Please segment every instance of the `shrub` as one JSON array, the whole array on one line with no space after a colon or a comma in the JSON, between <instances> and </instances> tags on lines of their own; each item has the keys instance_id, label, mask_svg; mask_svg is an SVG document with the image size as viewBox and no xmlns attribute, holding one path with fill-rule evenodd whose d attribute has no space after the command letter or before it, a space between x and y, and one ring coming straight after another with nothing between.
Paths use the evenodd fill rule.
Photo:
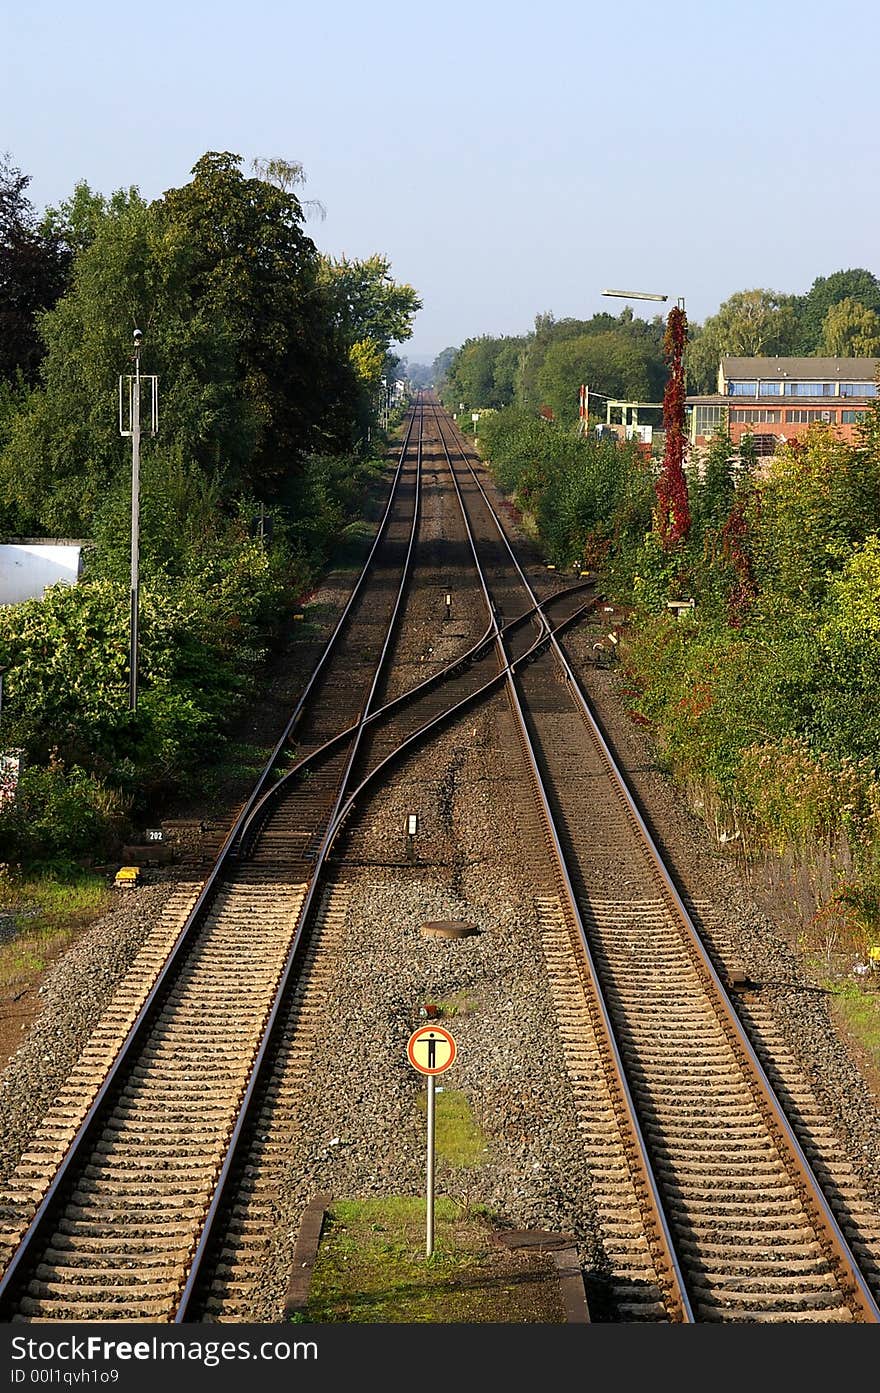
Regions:
<instances>
[{"instance_id":1,"label":"shrub","mask_svg":"<svg viewBox=\"0 0 880 1393\"><path fill-rule=\"evenodd\" d=\"M20 777L14 801L4 804L0 812L0 858L8 862L36 864L52 861L67 861L84 855L105 854L111 850L125 828L129 804L117 791L76 765L68 768L56 756L47 766L26 768Z\"/></svg>"}]
</instances>

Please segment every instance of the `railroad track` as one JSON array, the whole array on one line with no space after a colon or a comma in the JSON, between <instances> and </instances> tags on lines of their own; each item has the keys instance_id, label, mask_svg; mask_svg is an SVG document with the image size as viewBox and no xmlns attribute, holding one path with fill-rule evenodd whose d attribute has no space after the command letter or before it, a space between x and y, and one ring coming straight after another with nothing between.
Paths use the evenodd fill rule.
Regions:
<instances>
[{"instance_id":1,"label":"railroad track","mask_svg":"<svg viewBox=\"0 0 880 1393\"><path fill-rule=\"evenodd\" d=\"M611 1278L613 1299L626 1318L716 1321L877 1321L880 1280L880 1220L849 1169L840 1166L827 1194L755 1051L736 1009L665 867L607 746L558 640L553 636L525 662L515 662L509 689L524 755L545 813L546 833L558 867L558 894L538 900L547 927L549 959L555 962L562 1030L574 1064L602 1060L609 1093L585 1106L585 1130L595 1151L596 1201L618 1254L620 1279ZM634 1143L622 1149L609 1133L608 1099L617 1103L619 1137ZM578 963L579 986L559 967L570 956ZM585 1097L590 1091L583 1067L575 1072ZM451 448L467 463L455 431ZM633 1223L641 1199L642 1231Z\"/></svg>"},{"instance_id":2,"label":"railroad track","mask_svg":"<svg viewBox=\"0 0 880 1393\"><path fill-rule=\"evenodd\" d=\"M253 1207L239 1198L248 1181L235 1172L238 1141L272 1093L271 1072L291 1035L291 1009L304 989L313 931L330 913L321 898L321 873L346 789L406 733L443 713L449 700L438 696L439 683L462 684L453 699L470 698L485 688L484 638L411 692L396 697L384 734L366 739L367 726L384 716L380 700L405 603L419 516L423 414L415 411L399 459L391 497L365 570L253 793L227 836L216 865L183 918L144 953L134 1007L104 1029L101 1047L88 1046L81 1069L23 1157L0 1215L0 1246L8 1261L0 1285L0 1309L13 1320L139 1319L182 1322L205 1297L198 1287L203 1262L214 1272L215 1223L222 1214L224 1252L253 1233ZM293 770L278 775L292 750Z\"/></svg>"},{"instance_id":3,"label":"railroad track","mask_svg":"<svg viewBox=\"0 0 880 1393\"><path fill-rule=\"evenodd\" d=\"M157 964L148 953L134 1020L123 1017L124 1036L107 1029L103 1049L88 1047L85 1064L60 1108L53 1109L18 1169L0 1212L0 1252L7 1258L0 1289L0 1310L12 1320L183 1319L182 1300L208 1234L215 1199L283 990L291 974L307 902L314 898L314 876L304 875L302 856L243 862L233 854L242 822L274 777L290 739L318 747L329 730L353 719L353 734L339 761L344 767L369 704L406 583L418 513L422 416L414 412L400 455L389 502L367 564L319 664L249 800L226 839L220 858ZM308 801L307 815L316 823L344 786L344 770Z\"/></svg>"},{"instance_id":4,"label":"railroad track","mask_svg":"<svg viewBox=\"0 0 880 1393\"><path fill-rule=\"evenodd\" d=\"M59 1127L50 1113L1 1213L10 1260L0 1286L0 1309L14 1319L247 1319L249 1285L269 1246L272 1183L298 1084L319 1053L322 980L337 943L346 890L323 882L330 852L358 856L359 814L391 765L476 701L506 689L518 747L537 793L522 819L539 828L556 869L556 883L536 895L550 980L593 1179L592 1198L604 1236L610 1318L634 1320L875 1320L880 1233L854 1178L827 1163L830 1140L802 1121L805 1149L777 1103L730 1000L616 773L558 638L591 604L585 582L539 597L517 564L451 423L420 404L410 420L389 505L368 565L309 684L149 990L109 1075L82 1087L91 1096L72 1146L73 1098ZM461 503L440 558L416 552L420 501L447 468ZM454 594L457 620L431 652L414 648L407 611L437 613ZM232 980L248 985L221 1031ZM834 1198L823 1197L812 1170L834 1180Z\"/></svg>"}]
</instances>

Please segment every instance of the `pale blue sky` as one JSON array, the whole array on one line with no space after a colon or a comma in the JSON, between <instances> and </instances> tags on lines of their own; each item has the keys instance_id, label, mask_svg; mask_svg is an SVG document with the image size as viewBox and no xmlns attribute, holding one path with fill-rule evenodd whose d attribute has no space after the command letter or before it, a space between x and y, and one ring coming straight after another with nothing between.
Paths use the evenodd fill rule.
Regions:
<instances>
[{"instance_id":1,"label":"pale blue sky","mask_svg":"<svg viewBox=\"0 0 880 1393\"><path fill-rule=\"evenodd\" d=\"M30 194L37 209L63 199L81 178L104 193L134 182L147 198L186 181L194 162L208 149L299 160L309 179L302 195L325 203L326 221L310 220L307 229L323 252L360 257L379 250L390 256L395 278L413 283L426 302L403 354L427 358L473 334L526 332L539 311L582 317L623 304L600 297L608 286L684 295L690 317L701 321L734 291L757 286L802 293L817 276L860 265L879 273L880 10L866 0L744 0L724 6L694 0L509 3L449 0L424 8L363 4L145 0L135 7L105 0L0 0L0 146L32 179Z\"/></svg>"}]
</instances>

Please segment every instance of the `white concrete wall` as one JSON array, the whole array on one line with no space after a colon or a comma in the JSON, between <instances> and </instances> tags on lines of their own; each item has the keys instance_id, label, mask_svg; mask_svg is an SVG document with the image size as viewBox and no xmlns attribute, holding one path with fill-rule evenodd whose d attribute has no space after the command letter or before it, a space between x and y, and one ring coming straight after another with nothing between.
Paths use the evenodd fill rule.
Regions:
<instances>
[{"instance_id":1,"label":"white concrete wall","mask_svg":"<svg viewBox=\"0 0 880 1393\"><path fill-rule=\"evenodd\" d=\"M33 598L40 598L47 587L58 582L77 584L81 570L81 546L77 544L0 543L0 605L15 604Z\"/></svg>"}]
</instances>

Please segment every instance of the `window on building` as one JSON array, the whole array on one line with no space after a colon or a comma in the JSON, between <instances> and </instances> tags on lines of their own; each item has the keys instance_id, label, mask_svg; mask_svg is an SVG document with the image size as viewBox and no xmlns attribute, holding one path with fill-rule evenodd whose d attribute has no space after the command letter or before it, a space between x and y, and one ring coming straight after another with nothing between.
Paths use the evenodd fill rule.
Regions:
<instances>
[{"instance_id":1,"label":"window on building","mask_svg":"<svg viewBox=\"0 0 880 1393\"><path fill-rule=\"evenodd\" d=\"M728 381L727 386L727 394L733 396L756 396L757 380L750 381Z\"/></svg>"},{"instance_id":2,"label":"window on building","mask_svg":"<svg viewBox=\"0 0 880 1393\"><path fill-rule=\"evenodd\" d=\"M732 409L730 414L732 422L743 423L757 422L766 423L778 423L781 419L781 411L765 408L743 409Z\"/></svg>"},{"instance_id":3,"label":"window on building","mask_svg":"<svg viewBox=\"0 0 880 1393\"><path fill-rule=\"evenodd\" d=\"M759 396L779 396L781 393L782 383L778 380L761 380L759 383Z\"/></svg>"},{"instance_id":4,"label":"window on building","mask_svg":"<svg viewBox=\"0 0 880 1393\"><path fill-rule=\"evenodd\" d=\"M840 382L840 395L847 397L876 397L878 394L878 384L875 382Z\"/></svg>"},{"instance_id":5,"label":"window on building","mask_svg":"<svg viewBox=\"0 0 880 1393\"><path fill-rule=\"evenodd\" d=\"M784 394L792 396L803 396L815 397L835 395L835 384L831 382L818 382L798 380L784 382Z\"/></svg>"},{"instance_id":6,"label":"window on building","mask_svg":"<svg viewBox=\"0 0 880 1393\"><path fill-rule=\"evenodd\" d=\"M695 434L706 437L721 425L726 414L726 408L719 406L697 404L694 409L694 416Z\"/></svg>"},{"instance_id":7,"label":"window on building","mask_svg":"<svg viewBox=\"0 0 880 1393\"><path fill-rule=\"evenodd\" d=\"M785 410L785 423L809 423L817 421L823 421L827 423L835 423L837 419L837 412L833 410L812 408L814 409L801 409Z\"/></svg>"},{"instance_id":8,"label":"window on building","mask_svg":"<svg viewBox=\"0 0 880 1393\"><path fill-rule=\"evenodd\" d=\"M866 416L867 412L863 410L850 409L841 411L841 423L852 424L856 423L861 420Z\"/></svg>"}]
</instances>

